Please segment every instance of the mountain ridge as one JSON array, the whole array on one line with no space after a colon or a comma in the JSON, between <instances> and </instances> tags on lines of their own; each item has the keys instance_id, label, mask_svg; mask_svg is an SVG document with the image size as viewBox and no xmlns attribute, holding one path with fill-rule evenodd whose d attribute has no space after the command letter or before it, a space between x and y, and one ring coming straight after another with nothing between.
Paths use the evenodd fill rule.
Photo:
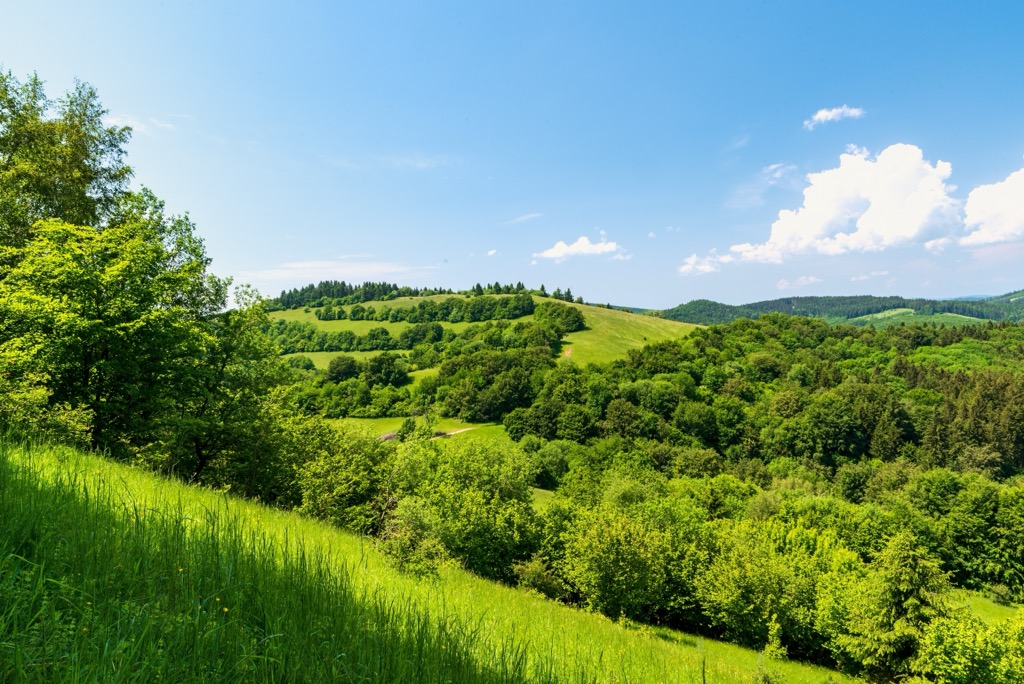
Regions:
<instances>
[{"instance_id":1,"label":"mountain ridge","mask_svg":"<svg viewBox=\"0 0 1024 684\"><path fill-rule=\"evenodd\" d=\"M902 316L925 316L937 318L934 322L942 322L942 316L951 315L950 323L961 322L964 317L985 321L1018 321L1024 319L1024 289L990 297L947 299L906 298L899 296L878 296L872 295L787 297L738 305L730 305L706 299L697 299L659 312L661 316L671 320L704 325L727 323L740 318L755 318L766 313L783 313L821 318L834 322L851 322L862 325L873 324L879 321L871 317L881 313L896 310L911 310ZM902 322L899 317L889 316L890 322Z\"/></svg>"}]
</instances>

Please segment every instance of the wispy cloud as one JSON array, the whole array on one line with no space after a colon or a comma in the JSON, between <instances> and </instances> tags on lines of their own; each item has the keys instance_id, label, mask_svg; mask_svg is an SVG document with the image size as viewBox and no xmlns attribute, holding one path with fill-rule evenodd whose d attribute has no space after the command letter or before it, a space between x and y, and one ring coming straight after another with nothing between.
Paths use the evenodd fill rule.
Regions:
<instances>
[{"instance_id":1,"label":"wispy cloud","mask_svg":"<svg viewBox=\"0 0 1024 684\"><path fill-rule=\"evenodd\" d=\"M792 182L793 173L796 169L795 165L783 163L775 163L770 165L763 167L754 179L738 187L726 203L730 207L737 209L746 209L763 206L765 202L765 194L770 188L784 183L788 184Z\"/></svg>"},{"instance_id":2,"label":"wispy cloud","mask_svg":"<svg viewBox=\"0 0 1024 684\"><path fill-rule=\"evenodd\" d=\"M535 212L527 213L516 217L510 220L506 221L506 225L512 225L526 222L534 220L543 217L543 213Z\"/></svg>"},{"instance_id":3,"label":"wispy cloud","mask_svg":"<svg viewBox=\"0 0 1024 684\"><path fill-rule=\"evenodd\" d=\"M441 155L430 155L418 153L413 153L409 154L391 155L378 157L379 161L386 165L399 170L421 171L433 169L451 164L453 160L449 157Z\"/></svg>"},{"instance_id":4,"label":"wispy cloud","mask_svg":"<svg viewBox=\"0 0 1024 684\"><path fill-rule=\"evenodd\" d=\"M128 115L108 115L103 118L103 122L109 126L126 126L131 127L133 131L143 134L151 134L155 129L166 130L170 130L175 128L174 124L155 117L150 117L143 119Z\"/></svg>"},{"instance_id":5,"label":"wispy cloud","mask_svg":"<svg viewBox=\"0 0 1024 684\"><path fill-rule=\"evenodd\" d=\"M486 254L489 257L495 256L498 253L496 249L489 249Z\"/></svg>"},{"instance_id":6,"label":"wispy cloud","mask_svg":"<svg viewBox=\"0 0 1024 684\"><path fill-rule=\"evenodd\" d=\"M745 148L750 142L752 138L749 133L742 133L744 134L739 134L733 137L727 146L725 151L736 151Z\"/></svg>"},{"instance_id":7,"label":"wispy cloud","mask_svg":"<svg viewBox=\"0 0 1024 684\"><path fill-rule=\"evenodd\" d=\"M845 104L839 107L824 109L820 109L813 114L811 118L804 121L803 128L809 131L824 123L830 123L851 118L855 119L860 118L865 115L865 110L859 107L851 107Z\"/></svg>"},{"instance_id":8,"label":"wispy cloud","mask_svg":"<svg viewBox=\"0 0 1024 684\"><path fill-rule=\"evenodd\" d=\"M850 278L851 282L861 282L890 275L888 270L879 270L864 274L859 274Z\"/></svg>"},{"instance_id":9,"label":"wispy cloud","mask_svg":"<svg viewBox=\"0 0 1024 684\"><path fill-rule=\"evenodd\" d=\"M790 281L784 278L779 280L776 285L779 290L798 289L810 285L823 282L822 279L812 275L810 276L803 276L799 277L793 281Z\"/></svg>"},{"instance_id":10,"label":"wispy cloud","mask_svg":"<svg viewBox=\"0 0 1024 684\"><path fill-rule=\"evenodd\" d=\"M608 241L602 232L599 242L591 242L587 236L580 236L575 242L568 244L563 241L559 241L553 246L538 253L534 253L532 257L554 260L557 264L572 256L590 256L606 254L625 259L629 256L622 256L622 247L613 241Z\"/></svg>"},{"instance_id":11,"label":"wispy cloud","mask_svg":"<svg viewBox=\"0 0 1024 684\"><path fill-rule=\"evenodd\" d=\"M438 265L420 265L389 261L373 260L370 255L345 255L335 259L313 260L287 262L265 269L241 273L242 277L256 281L284 281L294 283L312 282L331 279L353 281L375 280L390 277L402 276L409 277L428 273L437 269Z\"/></svg>"}]
</instances>

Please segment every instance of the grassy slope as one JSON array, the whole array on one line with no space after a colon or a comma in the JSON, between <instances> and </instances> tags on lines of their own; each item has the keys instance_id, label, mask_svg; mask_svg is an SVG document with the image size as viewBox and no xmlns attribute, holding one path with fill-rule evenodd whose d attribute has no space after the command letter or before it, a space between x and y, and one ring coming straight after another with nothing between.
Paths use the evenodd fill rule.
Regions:
<instances>
[{"instance_id":1,"label":"grassy slope","mask_svg":"<svg viewBox=\"0 0 1024 684\"><path fill-rule=\"evenodd\" d=\"M698 326L626 311L572 304L584 313L587 326L586 330L569 334L566 338L565 354L581 365L592 363L603 363L625 357L629 350L639 348L647 344L683 337Z\"/></svg>"},{"instance_id":2,"label":"grassy slope","mask_svg":"<svg viewBox=\"0 0 1024 684\"><path fill-rule=\"evenodd\" d=\"M529 662L547 670L550 666L561 681L579 681L584 670L590 680L617 682L700 682L703 661L706 665L706 682L752 681L760 663L758 652L658 628L629 629L594 614L574 610L536 596L477 578L456 568L445 568L438 581L421 581L400 574L387 565L367 540L292 514L161 479L141 471L92 456L43 449L27 452L13 450L12 459L22 465L30 463L44 481L62 472L76 471L84 482L104 482L137 510L160 517L164 511L176 510L201 522L213 512L224 516L236 534L259 533L278 545L301 545L324 554L331 565L349 573L354 590L361 595L393 601L400 611L428 610L434 615L446 615L476 632L472 655L479 662L501 662L511 639L524 646ZM787 682L847 681L832 671L789 662L772 662L770 668L779 672ZM237 606L235 616L246 608Z\"/></svg>"},{"instance_id":3,"label":"grassy slope","mask_svg":"<svg viewBox=\"0 0 1024 684\"><path fill-rule=\"evenodd\" d=\"M683 337L697 326L690 324L624 311L586 305L569 304L583 311L587 325L587 330L572 333L566 337L563 354L579 364L602 363L625 357L628 351L651 343ZM318 321L312 311L306 313L301 309L271 312L271 317L285 320L309 322L327 331L351 330L361 336L374 327L385 327L395 336L411 324L405 322L351 321ZM376 308L385 305L395 308L414 306L418 298L400 298L386 302L367 302ZM319 368L325 368L337 353L329 352L305 353ZM472 324L468 323L441 323L459 333ZM538 303L552 300L534 297ZM442 299L449 296L434 296L429 299ZM364 352L363 355L372 355L377 352Z\"/></svg>"},{"instance_id":4,"label":"grassy slope","mask_svg":"<svg viewBox=\"0 0 1024 684\"><path fill-rule=\"evenodd\" d=\"M904 324L923 323L944 324L948 326L964 325L985 322L981 319L952 313L920 314L911 309L905 308L898 308L847 320L835 319L835 322L844 322L856 325L873 325L878 328Z\"/></svg>"}]
</instances>

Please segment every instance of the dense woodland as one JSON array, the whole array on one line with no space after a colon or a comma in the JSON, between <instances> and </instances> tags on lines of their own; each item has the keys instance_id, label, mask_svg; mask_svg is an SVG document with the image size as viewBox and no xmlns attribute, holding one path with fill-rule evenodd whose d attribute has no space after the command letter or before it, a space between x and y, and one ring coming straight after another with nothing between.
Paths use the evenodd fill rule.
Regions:
<instances>
[{"instance_id":1,"label":"dense woodland","mask_svg":"<svg viewBox=\"0 0 1024 684\"><path fill-rule=\"evenodd\" d=\"M895 296L838 296L792 297L734 306L708 300L695 300L661 312L664 317L674 320L707 325L731 322L740 318L754 318L767 313L783 313L835 320L852 319L895 309L909 309L920 314L956 314L985 320L1002 321L1019 321L1024 319L1024 296L1016 292L993 298L947 300L911 299Z\"/></svg>"},{"instance_id":2,"label":"dense woodland","mask_svg":"<svg viewBox=\"0 0 1024 684\"><path fill-rule=\"evenodd\" d=\"M798 657L882 681L914 676L941 682L1011 682L1024 672L1024 619L986 626L951 600L951 587L977 590L1003 602L1024 600L1024 327L1007 322L971 327L902 326L879 331L775 313L698 330L681 340L647 346L612 364L579 367L559 354L562 336L587 324L582 310L554 301L527 307L525 297L457 296L389 342L356 338L347 348L387 350L365 361L340 355L324 373L299 359L281 360L282 347L312 351L343 344L313 327L270 321L264 301L242 287L227 309L228 282L213 275L195 226L185 216L169 216L152 191L130 191L123 150L130 131L104 125L95 92L85 85L51 103L38 80L0 74L0 424L10 437L80 444L171 476L302 512L373 537L399 568L429 577L444 562L618 619L667 625L763 649L767 658ZM434 440L430 424L435 415L502 422L513 441ZM367 288L339 283L281 296L274 306L365 307ZM397 440L388 440L330 421L344 415L410 415ZM438 323L475 307L492 313L456 335ZM414 291L382 283L374 297L413 296ZM531 487L555 491L551 504L539 510ZM411 384L407 371L435 367L438 373Z\"/></svg>"}]
</instances>

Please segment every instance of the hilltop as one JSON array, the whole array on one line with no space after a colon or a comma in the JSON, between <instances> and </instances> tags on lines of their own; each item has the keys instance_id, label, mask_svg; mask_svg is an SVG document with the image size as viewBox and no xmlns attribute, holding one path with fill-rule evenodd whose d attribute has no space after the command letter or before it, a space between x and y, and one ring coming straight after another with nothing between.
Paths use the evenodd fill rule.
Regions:
<instances>
[{"instance_id":1,"label":"hilltop","mask_svg":"<svg viewBox=\"0 0 1024 684\"><path fill-rule=\"evenodd\" d=\"M949 299L941 300L917 298L909 299L898 296L824 296L790 297L738 305L730 305L704 299L696 300L659 312L667 319L702 325L727 323L740 318L754 318L767 313L784 313L825 319L833 324L873 325L877 327L905 323L944 323L948 325L958 325L988 321L1019 321L1024 319L1024 291L1017 291L994 297Z\"/></svg>"}]
</instances>

